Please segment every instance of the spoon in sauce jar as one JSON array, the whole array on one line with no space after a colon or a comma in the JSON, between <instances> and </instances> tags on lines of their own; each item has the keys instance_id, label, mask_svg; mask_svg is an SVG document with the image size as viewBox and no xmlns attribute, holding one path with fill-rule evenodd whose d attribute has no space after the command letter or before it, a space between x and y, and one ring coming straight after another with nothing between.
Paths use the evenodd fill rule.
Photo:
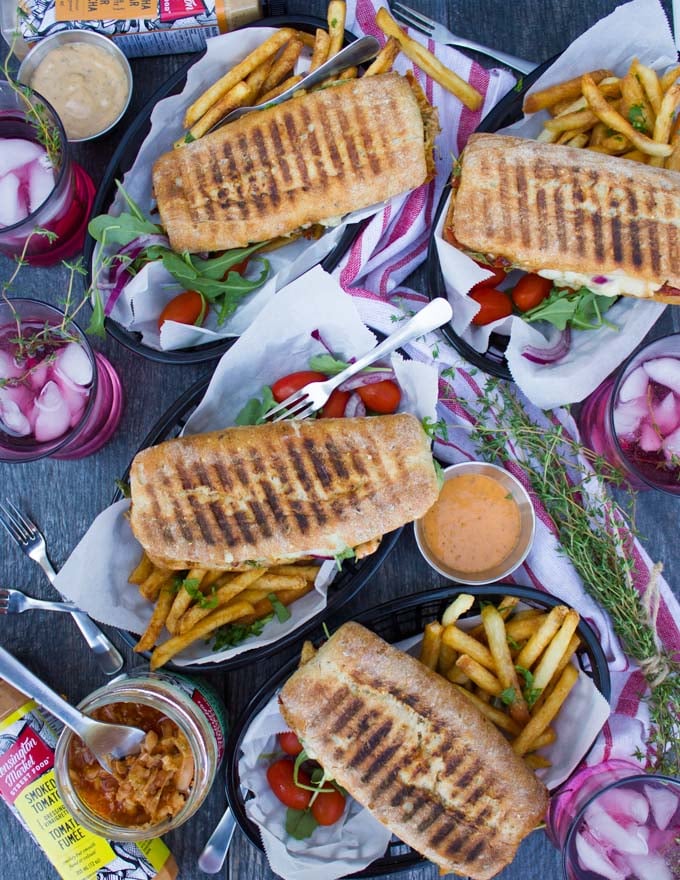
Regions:
<instances>
[{"instance_id":1,"label":"spoon in sauce jar","mask_svg":"<svg viewBox=\"0 0 680 880\"><path fill-rule=\"evenodd\" d=\"M50 688L0 645L0 676L27 696L31 697L77 734L88 747L99 763L107 772L111 773L110 759L119 759L139 752L146 735L144 731L127 725L106 723L93 720L76 709Z\"/></svg>"}]
</instances>

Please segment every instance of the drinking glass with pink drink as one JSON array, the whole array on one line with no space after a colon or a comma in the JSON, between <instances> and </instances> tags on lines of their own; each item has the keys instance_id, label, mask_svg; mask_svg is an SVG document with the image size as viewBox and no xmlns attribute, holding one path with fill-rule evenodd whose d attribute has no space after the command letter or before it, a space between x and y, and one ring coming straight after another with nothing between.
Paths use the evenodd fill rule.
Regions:
<instances>
[{"instance_id":1,"label":"drinking glass with pink drink","mask_svg":"<svg viewBox=\"0 0 680 880\"><path fill-rule=\"evenodd\" d=\"M583 404L578 419L583 442L624 472L631 485L637 488L656 488L672 494L680 494L680 334L673 334L647 343L631 355L616 376L608 378Z\"/></svg>"},{"instance_id":2,"label":"drinking glass with pink drink","mask_svg":"<svg viewBox=\"0 0 680 880\"><path fill-rule=\"evenodd\" d=\"M48 456L59 458L80 458L101 448L113 433L121 416L122 394L118 377L109 362L100 354L93 351L80 328L61 311L47 304L31 299L2 299L0 303L0 461L28 461Z\"/></svg>"},{"instance_id":3,"label":"drinking glass with pink drink","mask_svg":"<svg viewBox=\"0 0 680 880\"><path fill-rule=\"evenodd\" d=\"M94 194L94 185L84 170L72 162L68 141L58 115L41 96L24 86L0 80L0 251L10 256L19 256L28 240L24 256L28 262L37 265L52 265L81 251ZM48 230L52 235L35 234L36 228Z\"/></svg>"}]
</instances>

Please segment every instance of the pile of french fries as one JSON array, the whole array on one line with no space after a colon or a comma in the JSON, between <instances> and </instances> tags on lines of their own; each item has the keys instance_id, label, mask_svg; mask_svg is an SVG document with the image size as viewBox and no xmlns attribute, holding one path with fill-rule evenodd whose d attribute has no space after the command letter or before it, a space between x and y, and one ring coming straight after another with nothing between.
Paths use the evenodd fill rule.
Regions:
<instances>
[{"instance_id":1,"label":"pile of french fries","mask_svg":"<svg viewBox=\"0 0 680 880\"><path fill-rule=\"evenodd\" d=\"M196 569L182 572L172 571L158 567L144 553L140 562L130 575L129 582L138 585L142 596L155 604L151 618L134 651L151 651L150 666L152 670L162 666L178 653L199 639L209 639L219 628L228 624L250 624L271 614L275 607L268 597L274 593L280 605L287 606L312 590L319 566L315 564L300 564L282 565L268 568L254 567L244 571L232 571ZM170 639L156 645L164 629L170 634Z\"/></svg>"},{"instance_id":2,"label":"pile of french fries","mask_svg":"<svg viewBox=\"0 0 680 880\"><path fill-rule=\"evenodd\" d=\"M571 662L580 643L576 630L579 623L579 613L560 604L547 613L536 609L516 610L519 598L506 595L497 607L491 604L482 605L480 624L469 630L462 629L458 621L471 607L476 599L470 594L460 594L447 608L440 622L429 623L424 630L420 656L421 662L447 679L510 739L513 750L533 769L551 766L551 762L537 751L556 742L556 734L551 724L578 678L578 668Z\"/></svg>"},{"instance_id":3,"label":"pile of french fries","mask_svg":"<svg viewBox=\"0 0 680 880\"><path fill-rule=\"evenodd\" d=\"M240 107L265 104L300 81L302 76L293 72L305 46L311 53L308 72L313 71L335 55L343 46L347 4L342 0L330 0L327 12L328 30L319 28L314 35L287 27L281 28L203 92L186 111L184 120L185 134L174 143L176 148L200 138L227 114ZM375 21L388 38L387 43L365 72L363 76L371 76L389 72L400 49L426 73L458 97L469 108L478 109L484 99L479 92L446 67L431 53L407 35L385 9L381 7ZM340 81L357 77L358 69L353 67L343 71L329 81Z\"/></svg>"},{"instance_id":4,"label":"pile of french fries","mask_svg":"<svg viewBox=\"0 0 680 880\"><path fill-rule=\"evenodd\" d=\"M524 103L525 114L546 110L551 114L537 140L548 143L562 144L618 156L659 167L680 171L680 117L675 115L680 101L680 67L673 67L660 77L654 70L634 59L624 77L617 77L607 69L596 70L528 95Z\"/></svg>"}]
</instances>

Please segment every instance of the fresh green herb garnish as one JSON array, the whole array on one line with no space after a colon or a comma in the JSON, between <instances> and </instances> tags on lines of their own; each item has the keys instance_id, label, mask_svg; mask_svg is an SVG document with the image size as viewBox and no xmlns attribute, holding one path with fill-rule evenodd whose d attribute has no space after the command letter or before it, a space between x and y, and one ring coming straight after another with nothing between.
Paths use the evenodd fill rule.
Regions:
<instances>
[{"instance_id":1,"label":"fresh green herb garnish","mask_svg":"<svg viewBox=\"0 0 680 880\"><path fill-rule=\"evenodd\" d=\"M338 571L342 571L342 562L347 559L354 559L356 555L354 548L347 547L338 553L334 557Z\"/></svg>"},{"instance_id":2,"label":"fresh green herb garnish","mask_svg":"<svg viewBox=\"0 0 680 880\"><path fill-rule=\"evenodd\" d=\"M291 618L291 611L283 604L275 593L269 593L267 597L271 603L278 621L281 623L285 622Z\"/></svg>"},{"instance_id":3,"label":"fresh green herb garnish","mask_svg":"<svg viewBox=\"0 0 680 880\"><path fill-rule=\"evenodd\" d=\"M501 702L505 705L512 705L517 698L516 690L512 687L508 687L501 692L499 696Z\"/></svg>"},{"instance_id":4,"label":"fresh green herb garnish","mask_svg":"<svg viewBox=\"0 0 680 880\"><path fill-rule=\"evenodd\" d=\"M189 143L191 143L197 139L189 132L187 132L184 137L184 142L188 144Z\"/></svg>"},{"instance_id":5,"label":"fresh green herb garnish","mask_svg":"<svg viewBox=\"0 0 680 880\"><path fill-rule=\"evenodd\" d=\"M439 436L446 440L448 437L448 430L447 425L444 419L440 419L435 421L426 416L421 420L421 424L425 432L430 439L435 440Z\"/></svg>"},{"instance_id":6,"label":"fresh green herb garnish","mask_svg":"<svg viewBox=\"0 0 680 880\"><path fill-rule=\"evenodd\" d=\"M548 297L538 306L524 313L523 318L529 323L542 320L552 324L560 330L564 330L568 324L576 329L583 330L599 329L603 326L619 330L617 326L603 318L603 314L614 304L616 298L597 294L586 287L582 287L577 291L554 287Z\"/></svg>"},{"instance_id":7,"label":"fresh green herb garnish","mask_svg":"<svg viewBox=\"0 0 680 880\"><path fill-rule=\"evenodd\" d=\"M260 397L253 398L247 402L238 414L235 420L235 425L255 425L263 422L267 412L275 406L275 402L270 386L263 386Z\"/></svg>"},{"instance_id":8,"label":"fresh green herb garnish","mask_svg":"<svg viewBox=\"0 0 680 880\"><path fill-rule=\"evenodd\" d=\"M506 633L506 640L509 647L513 650L520 650L520 643L516 640L510 635Z\"/></svg>"},{"instance_id":9,"label":"fresh green herb garnish","mask_svg":"<svg viewBox=\"0 0 680 880\"><path fill-rule=\"evenodd\" d=\"M648 130L644 108L641 104L635 104L630 107L628 113L628 120L633 127L638 131L645 133L649 132Z\"/></svg>"},{"instance_id":10,"label":"fresh green herb garnish","mask_svg":"<svg viewBox=\"0 0 680 880\"><path fill-rule=\"evenodd\" d=\"M523 91L524 85L524 78L520 76L516 84L513 88L514 91L519 93Z\"/></svg>"},{"instance_id":11,"label":"fresh green herb garnish","mask_svg":"<svg viewBox=\"0 0 680 880\"><path fill-rule=\"evenodd\" d=\"M311 357L309 361L309 368L310 370L322 373L329 377L335 376L350 366L349 362L342 361L329 354L319 354ZM359 372L364 373L382 372L387 368L383 367L374 367L368 366Z\"/></svg>"},{"instance_id":12,"label":"fresh green herb garnish","mask_svg":"<svg viewBox=\"0 0 680 880\"><path fill-rule=\"evenodd\" d=\"M114 482L117 488L121 493L123 497L129 499L131 496L131 489L129 481L124 481L120 479L116 479Z\"/></svg>"},{"instance_id":13,"label":"fresh green herb garnish","mask_svg":"<svg viewBox=\"0 0 680 880\"><path fill-rule=\"evenodd\" d=\"M529 707L531 708L541 694L542 689L533 687L534 681L533 673L529 670L516 664L515 669L523 678L525 682L525 686L523 689L523 695Z\"/></svg>"},{"instance_id":14,"label":"fresh green herb garnish","mask_svg":"<svg viewBox=\"0 0 680 880\"><path fill-rule=\"evenodd\" d=\"M219 599L214 595L215 591L214 585L211 589L211 595L206 595L200 589L200 580L195 578L187 578L182 580L181 585L191 597L198 603L199 607L206 609L216 608Z\"/></svg>"},{"instance_id":15,"label":"fresh green herb garnish","mask_svg":"<svg viewBox=\"0 0 680 880\"><path fill-rule=\"evenodd\" d=\"M439 490L441 491L445 481L442 467L436 459L433 459L433 464L435 471L436 476Z\"/></svg>"},{"instance_id":16,"label":"fresh green herb garnish","mask_svg":"<svg viewBox=\"0 0 680 880\"><path fill-rule=\"evenodd\" d=\"M254 621L252 624L228 624L218 629L215 634L212 649L214 652L237 646L252 636L257 636L261 635L265 626L273 619L274 615L273 613Z\"/></svg>"}]
</instances>

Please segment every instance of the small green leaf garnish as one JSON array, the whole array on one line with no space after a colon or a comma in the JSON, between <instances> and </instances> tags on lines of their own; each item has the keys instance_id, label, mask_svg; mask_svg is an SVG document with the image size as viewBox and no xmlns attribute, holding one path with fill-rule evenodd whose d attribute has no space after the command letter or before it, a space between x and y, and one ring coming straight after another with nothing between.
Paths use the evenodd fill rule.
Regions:
<instances>
[{"instance_id":1,"label":"small green leaf garnish","mask_svg":"<svg viewBox=\"0 0 680 880\"><path fill-rule=\"evenodd\" d=\"M120 479L116 479L114 482L117 488L123 496L125 498L129 499L131 496L131 489L129 481L124 481Z\"/></svg>"},{"instance_id":2,"label":"small green leaf garnish","mask_svg":"<svg viewBox=\"0 0 680 880\"><path fill-rule=\"evenodd\" d=\"M628 120L634 129L643 133L648 133L648 130L644 108L641 104L635 104L630 107L628 113Z\"/></svg>"},{"instance_id":3,"label":"small green leaf garnish","mask_svg":"<svg viewBox=\"0 0 680 880\"><path fill-rule=\"evenodd\" d=\"M433 459L433 463L437 480L438 488L440 492L444 484L445 480L442 467L436 459Z\"/></svg>"},{"instance_id":4,"label":"small green leaf garnish","mask_svg":"<svg viewBox=\"0 0 680 880\"><path fill-rule=\"evenodd\" d=\"M342 562L347 559L354 559L356 555L354 548L347 547L338 553L334 557L338 571L342 571Z\"/></svg>"},{"instance_id":5,"label":"small green leaf garnish","mask_svg":"<svg viewBox=\"0 0 680 880\"><path fill-rule=\"evenodd\" d=\"M212 647L212 651L218 651L237 646L252 636L260 636L265 627L274 617L273 613L259 619L248 625L242 624L228 624L218 629L215 634Z\"/></svg>"},{"instance_id":6,"label":"small green leaf garnish","mask_svg":"<svg viewBox=\"0 0 680 880\"><path fill-rule=\"evenodd\" d=\"M205 594L200 590L200 580L196 578L187 578L182 580L181 585L191 597L198 603L199 607L206 609L211 609L216 607L218 603L218 599L214 594L216 588L212 587L210 596Z\"/></svg>"},{"instance_id":7,"label":"small green leaf garnish","mask_svg":"<svg viewBox=\"0 0 680 880\"><path fill-rule=\"evenodd\" d=\"M253 398L247 402L238 414L235 420L235 424L240 426L261 424L264 420L266 413L275 406L275 402L270 386L264 386L261 393L261 398Z\"/></svg>"},{"instance_id":8,"label":"small green leaf garnish","mask_svg":"<svg viewBox=\"0 0 680 880\"><path fill-rule=\"evenodd\" d=\"M585 286L576 291L566 288L553 288L551 293L539 306L524 313L523 318L529 323L542 320L552 324L560 330L564 330L568 324L575 329L584 330L593 330L606 326L612 329L620 329L614 324L604 319L603 314L615 303L615 297L598 295Z\"/></svg>"},{"instance_id":9,"label":"small green leaf garnish","mask_svg":"<svg viewBox=\"0 0 680 880\"><path fill-rule=\"evenodd\" d=\"M312 835L318 824L310 810L299 810L288 807L286 813L286 817L285 830L291 837L297 840L304 840Z\"/></svg>"},{"instance_id":10,"label":"small green leaf garnish","mask_svg":"<svg viewBox=\"0 0 680 880\"><path fill-rule=\"evenodd\" d=\"M505 705L512 705L517 698L516 690L512 687L508 687L501 692L499 696L501 702Z\"/></svg>"},{"instance_id":11,"label":"small green leaf garnish","mask_svg":"<svg viewBox=\"0 0 680 880\"><path fill-rule=\"evenodd\" d=\"M436 421L426 416L421 420L421 424L425 432L430 439L434 440L441 436L442 439L447 440L448 438L448 427L443 418Z\"/></svg>"},{"instance_id":12,"label":"small green leaf garnish","mask_svg":"<svg viewBox=\"0 0 680 880\"><path fill-rule=\"evenodd\" d=\"M291 618L291 611L283 604L275 593L269 593L267 597L271 603L278 621L281 623L285 622Z\"/></svg>"}]
</instances>

